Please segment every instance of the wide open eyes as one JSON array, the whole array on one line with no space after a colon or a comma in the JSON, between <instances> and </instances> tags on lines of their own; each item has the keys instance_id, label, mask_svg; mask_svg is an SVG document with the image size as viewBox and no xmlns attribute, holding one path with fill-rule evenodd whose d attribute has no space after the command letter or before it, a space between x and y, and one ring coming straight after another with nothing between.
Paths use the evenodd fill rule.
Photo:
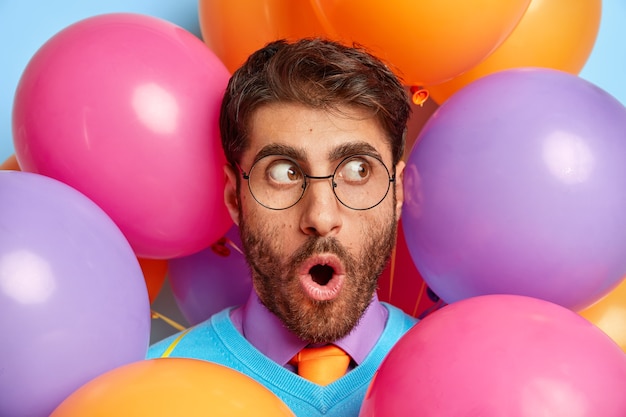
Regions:
<instances>
[{"instance_id":1,"label":"wide open eyes","mask_svg":"<svg viewBox=\"0 0 626 417\"><path fill-rule=\"evenodd\" d=\"M270 184L283 185L288 185L302 182L303 178L303 174L299 167L293 161L286 159L276 159L269 162L264 171L267 179Z\"/></svg>"}]
</instances>

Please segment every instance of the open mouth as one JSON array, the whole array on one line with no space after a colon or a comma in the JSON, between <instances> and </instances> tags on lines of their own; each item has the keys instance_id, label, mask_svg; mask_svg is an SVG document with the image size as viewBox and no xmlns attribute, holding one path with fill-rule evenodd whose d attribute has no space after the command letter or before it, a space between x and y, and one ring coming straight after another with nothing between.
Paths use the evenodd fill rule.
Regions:
<instances>
[{"instance_id":1,"label":"open mouth","mask_svg":"<svg viewBox=\"0 0 626 417\"><path fill-rule=\"evenodd\" d=\"M302 287L307 295L312 299L320 301L326 301L331 300L338 296L343 285L345 276L342 263L334 254L320 254L309 259L302 266L299 274Z\"/></svg>"},{"instance_id":2,"label":"open mouth","mask_svg":"<svg viewBox=\"0 0 626 417\"><path fill-rule=\"evenodd\" d=\"M309 272L313 281L318 284L323 286L327 285L332 278L334 274L334 269L327 265L319 265L319 264L312 267Z\"/></svg>"}]
</instances>

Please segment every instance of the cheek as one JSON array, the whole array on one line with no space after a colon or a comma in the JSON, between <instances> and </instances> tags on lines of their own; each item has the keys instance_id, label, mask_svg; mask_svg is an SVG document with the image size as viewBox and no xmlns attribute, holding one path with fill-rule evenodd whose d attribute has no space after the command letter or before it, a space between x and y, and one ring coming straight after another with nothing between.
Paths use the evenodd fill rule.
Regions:
<instances>
[{"instance_id":1,"label":"cheek","mask_svg":"<svg viewBox=\"0 0 626 417\"><path fill-rule=\"evenodd\" d=\"M366 256L368 255L361 252L367 250L366 243L372 238L374 233L377 233L380 227L382 227L381 222L378 216L372 216L365 213L360 213L354 217L354 219L348 223L344 222L343 232L341 237L339 238L342 244L355 256Z\"/></svg>"},{"instance_id":2,"label":"cheek","mask_svg":"<svg viewBox=\"0 0 626 417\"><path fill-rule=\"evenodd\" d=\"M287 253L294 250L299 243L297 232L297 220L290 216L286 212L268 210L261 207L253 200L251 206L244 202L241 212L247 231L265 246L271 249L274 253L279 254Z\"/></svg>"},{"instance_id":3,"label":"cheek","mask_svg":"<svg viewBox=\"0 0 626 417\"><path fill-rule=\"evenodd\" d=\"M376 236L387 233L391 227L395 227L397 220L395 213L395 206L391 203L386 205L375 212L367 213L362 217L360 218L358 228L354 234L360 238L357 243L364 245Z\"/></svg>"}]
</instances>

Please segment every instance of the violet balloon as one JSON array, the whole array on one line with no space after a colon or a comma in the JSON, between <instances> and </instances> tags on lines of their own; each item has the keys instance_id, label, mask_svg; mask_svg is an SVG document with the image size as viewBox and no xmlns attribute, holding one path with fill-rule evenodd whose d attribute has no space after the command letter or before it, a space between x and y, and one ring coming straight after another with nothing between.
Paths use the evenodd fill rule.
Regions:
<instances>
[{"instance_id":1,"label":"violet balloon","mask_svg":"<svg viewBox=\"0 0 626 417\"><path fill-rule=\"evenodd\" d=\"M16 171L0 171L0 316L0 412L1 416L30 417L47 416L63 399L92 378L119 366L143 359L147 351L150 335L150 311L147 291L139 264L127 240L117 226L96 204L76 190L56 180L41 175Z\"/></svg>"},{"instance_id":2,"label":"violet balloon","mask_svg":"<svg viewBox=\"0 0 626 417\"><path fill-rule=\"evenodd\" d=\"M213 314L227 307L243 304L249 295L252 287L250 272L244 256L241 252L242 246L237 225L231 227L227 234L215 244L195 254L184 257L168 260L168 273L170 283L175 300L181 312L190 324L194 325L207 319Z\"/></svg>"},{"instance_id":3,"label":"violet balloon","mask_svg":"<svg viewBox=\"0 0 626 417\"><path fill-rule=\"evenodd\" d=\"M526 295L551 301L578 311L610 292L626 275L626 137L626 108L613 97L596 86L574 75L550 69L518 68L490 75L476 81L455 94L435 112L422 131L408 159L405 174L405 203L403 211L403 224L411 256L430 288L448 303L478 295L500 293Z\"/></svg>"},{"instance_id":4,"label":"violet balloon","mask_svg":"<svg viewBox=\"0 0 626 417\"><path fill-rule=\"evenodd\" d=\"M46 175L71 185L95 201L118 225L139 257L165 259L190 254L202 249L224 234L232 224L223 201L223 167L225 160L219 138L218 118L221 99L229 77L227 69L199 38L172 23L151 16L129 13L111 13L86 18L67 27L48 40L31 59L23 73L16 91L13 112L13 129L16 154L22 170Z\"/></svg>"},{"instance_id":5,"label":"violet balloon","mask_svg":"<svg viewBox=\"0 0 626 417\"><path fill-rule=\"evenodd\" d=\"M571 310L547 301L518 295L486 295L463 300L446 306L423 319L394 346L381 365L370 387L362 406L360 417L384 416L405 417L451 417L466 416L495 417L531 417L540 416L563 417L621 417L626 415L626 357L618 346L606 334Z\"/></svg>"}]
</instances>

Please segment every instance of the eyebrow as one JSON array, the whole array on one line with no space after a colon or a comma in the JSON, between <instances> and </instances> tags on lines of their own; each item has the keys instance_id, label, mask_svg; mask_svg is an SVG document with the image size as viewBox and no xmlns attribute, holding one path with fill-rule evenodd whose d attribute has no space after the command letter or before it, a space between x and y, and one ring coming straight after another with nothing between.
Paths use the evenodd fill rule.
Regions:
<instances>
[{"instance_id":1,"label":"eyebrow","mask_svg":"<svg viewBox=\"0 0 626 417\"><path fill-rule=\"evenodd\" d=\"M331 160L338 160L353 155L361 154L362 155L368 155L378 157L380 160L382 157L375 147L373 147L370 143L362 141L357 142L351 142L345 143L333 149L329 153L328 158Z\"/></svg>"},{"instance_id":2,"label":"eyebrow","mask_svg":"<svg viewBox=\"0 0 626 417\"><path fill-rule=\"evenodd\" d=\"M334 161L342 159L352 155L363 154L382 158L377 149L367 142L361 141L356 142L349 142L332 149L328 154L328 159ZM304 150L294 147L275 143L264 146L256 155L253 162L255 162L264 157L270 155L284 155L298 161L306 161L306 154Z\"/></svg>"},{"instance_id":3,"label":"eyebrow","mask_svg":"<svg viewBox=\"0 0 626 417\"><path fill-rule=\"evenodd\" d=\"M256 162L266 156L271 155L283 155L299 161L305 160L305 153L303 150L290 146L280 144L272 143L274 144L269 144L260 149L258 153L255 155L254 162Z\"/></svg>"}]
</instances>

